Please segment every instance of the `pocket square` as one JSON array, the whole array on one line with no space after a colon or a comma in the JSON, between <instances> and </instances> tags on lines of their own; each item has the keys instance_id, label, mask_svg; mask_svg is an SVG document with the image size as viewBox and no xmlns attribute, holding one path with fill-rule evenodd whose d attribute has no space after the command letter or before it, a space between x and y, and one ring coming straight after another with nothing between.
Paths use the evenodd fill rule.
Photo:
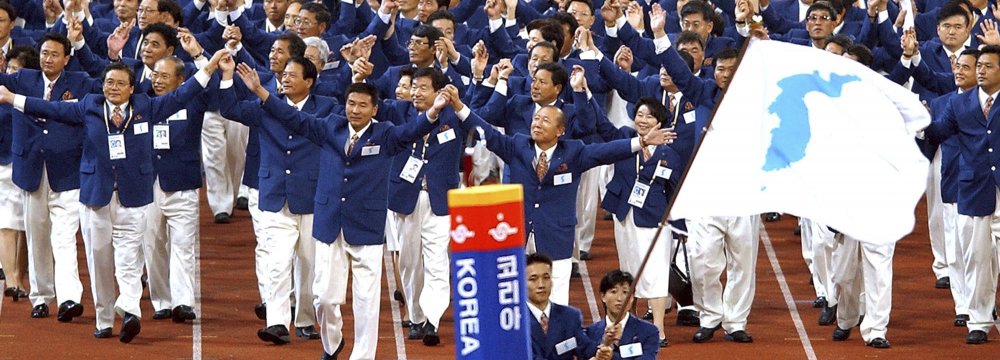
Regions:
<instances>
[{"instance_id":1,"label":"pocket square","mask_svg":"<svg viewBox=\"0 0 1000 360\"><path fill-rule=\"evenodd\" d=\"M62 100L71 100L75 98L71 91L67 90L62 95Z\"/></svg>"},{"instance_id":2,"label":"pocket square","mask_svg":"<svg viewBox=\"0 0 1000 360\"><path fill-rule=\"evenodd\" d=\"M666 167L668 165L668 161L665 159L661 160L660 161L660 165Z\"/></svg>"},{"instance_id":3,"label":"pocket square","mask_svg":"<svg viewBox=\"0 0 1000 360\"><path fill-rule=\"evenodd\" d=\"M567 164L563 163L557 168L556 172L559 173L568 171L568 167Z\"/></svg>"},{"instance_id":4,"label":"pocket square","mask_svg":"<svg viewBox=\"0 0 1000 360\"><path fill-rule=\"evenodd\" d=\"M687 102L685 102L684 109L686 111L690 111L694 109L694 108L693 104L689 101Z\"/></svg>"},{"instance_id":5,"label":"pocket square","mask_svg":"<svg viewBox=\"0 0 1000 360\"><path fill-rule=\"evenodd\" d=\"M439 132L445 132L451 129L449 125L445 124L443 124L439 129L438 133Z\"/></svg>"}]
</instances>

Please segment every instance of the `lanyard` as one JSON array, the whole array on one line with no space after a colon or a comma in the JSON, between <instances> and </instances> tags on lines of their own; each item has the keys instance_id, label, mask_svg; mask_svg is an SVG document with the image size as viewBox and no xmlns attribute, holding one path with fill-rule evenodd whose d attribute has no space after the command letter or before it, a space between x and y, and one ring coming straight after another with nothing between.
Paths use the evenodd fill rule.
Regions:
<instances>
[{"instance_id":1,"label":"lanyard","mask_svg":"<svg viewBox=\"0 0 1000 360\"><path fill-rule=\"evenodd\" d=\"M668 128L673 126L677 121L680 111L678 111L680 104L680 98L677 98L677 103L674 107L674 111L673 118L672 122L666 124ZM668 94L666 90L663 90L662 93L661 102L668 102ZM668 110L671 104L667 104L666 103Z\"/></svg>"},{"instance_id":2,"label":"lanyard","mask_svg":"<svg viewBox=\"0 0 1000 360\"><path fill-rule=\"evenodd\" d=\"M111 122L111 118L109 115L110 106L108 104L104 104L103 108L104 112L103 113L107 131L109 135L111 134L110 127ZM124 133L127 128L131 122L134 108L130 104L128 107L128 118L121 129L120 128L118 134Z\"/></svg>"},{"instance_id":3,"label":"lanyard","mask_svg":"<svg viewBox=\"0 0 1000 360\"><path fill-rule=\"evenodd\" d=\"M637 182L641 183L640 174L640 168L642 153L642 149L640 149L640 150L636 155L636 182ZM655 180L655 174L650 180L648 184L650 187ZM650 156L652 159L653 152L651 152L651 156Z\"/></svg>"},{"instance_id":4,"label":"lanyard","mask_svg":"<svg viewBox=\"0 0 1000 360\"><path fill-rule=\"evenodd\" d=\"M420 160L424 160L426 155L427 150L429 146L429 142L431 138L428 136L424 141L422 152L420 158ZM415 157L417 145L418 144L414 143L412 145L411 157Z\"/></svg>"}]
</instances>

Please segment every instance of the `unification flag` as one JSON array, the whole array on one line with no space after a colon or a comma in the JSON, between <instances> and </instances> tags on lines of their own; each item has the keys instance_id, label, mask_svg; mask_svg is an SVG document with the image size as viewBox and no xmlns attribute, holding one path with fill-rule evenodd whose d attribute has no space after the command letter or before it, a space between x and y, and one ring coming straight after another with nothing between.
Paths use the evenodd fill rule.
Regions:
<instances>
[{"instance_id":1,"label":"unification flag","mask_svg":"<svg viewBox=\"0 0 1000 360\"><path fill-rule=\"evenodd\" d=\"M703 216L733 216L780 212L816 220L862 241L879 244L895 242L912 231L915 222L914 209L925 189L928 163L919 151L914 139L915 133L929 124L930 116L915 94L855 61L808 47L773 41L752 41L747 50L696 154L671 212L672 218L691 218Z\"/></svg>"},{"instance_id":2,"label":"unification flag","mask_svg":"<svg viewBox=\"0 0 1000 360\"><path fill-rule=\"evenodd\" d=\"M448 201L451 218L451 272L455 329L456 359L530 359L531 353L529 318L531 314L527 308L525 269L525 247L523 192L521 185L488 185L448 191Z\"/></svg>"}]
</instances>

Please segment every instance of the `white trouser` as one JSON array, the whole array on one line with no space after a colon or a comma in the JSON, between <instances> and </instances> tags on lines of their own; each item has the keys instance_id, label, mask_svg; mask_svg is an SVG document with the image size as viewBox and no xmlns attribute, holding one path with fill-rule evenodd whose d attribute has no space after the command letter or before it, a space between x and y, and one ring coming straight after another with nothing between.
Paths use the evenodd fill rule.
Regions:
<instances>
[{"instance_id":1,"label":"white trouser","mask_svg":"<svg viewBox=\"0 0 1000 360\"><path fill-rule=\"evenodd\" d=\"M125 312L141 317L139 302L142 294L141 278L142 268L140 253L146 222L143 218L149 205L131 208L120 205L117 191L114 191L109 205L102 207L81 206L80 214L81 226L87 254L88 266L92 290L94 296L97 330L113 326L115 311L121 315ZM115 301L115 280L117 280L119 295Z\"/></svg>"},{"instance_id":2,"label":"white trouser","mask_svg":"<svg viewBox=\"0 0 1000 360\"><path fill-rule=\"evenodd\" d=\"M701 310L701 327L713 328L721 324L725 331L730 332L745 330L755 292L755 268L759 241L760 215L730 217L705 217L687 220L689 250L693 298L695 303ZM727 279L724 292L720 277L725 270Z\"/></svg>"},{"instance_id":3,"label":"white trouser","mask_svg":"<svg viewBox=\"0 0 1000 360\"><path fill-rule=\"evenodd\" d=\"M154 310L171 309L176 306L183 305L191 306L194 302L194 294L195 248L199 232L199 196L198 189L172 192L163 192L158 179L154 184L154 202L146 208L146 218L147 224L143 244L143 252L148 280L150 297Z\"/></svg>"},{"instance_id":4,"label":"white trouser","mask_svg":"<svg viewBox=\"0 0 1000 360\"><path fill-rule=\"evenodd\" d=\"M386 250L392 252L399 252L401 248L399 228L400 224L399 214L391 210L388 210L386 220L385 230ZM401 269L397 269L397 271L402 271Z\"/></svg>"},{"instance_id":5,"label":"white trouser","mask_svg":"<svg viewBox=\"0 0 1000 360\"><path fill-rule=\"evenodd\" d=\"M966 284L969 290L969 300L968 307L970 319L967 323L968 331L979 330L988 332L993 325L992 314L996 301L996 293L998 272L997 245L997 240L1000 236L1000 206L997 206L992 215L984 216L973 216L959 215L959 228L971 227L971 236L963 240L963 256L966 267ZM997 200L1000 200L1000 191L995 189Z\"/></svg>"},{"instance_id":6,"label":"white trouser","mask_svg":"<svg viewBox=\"0 0 1000 360\"><path fill-rule=\"evenodd\" d=\"M650 250L657 228L646 228L635 225L633 215L635 211L630 211L623 221L614 220L614 233L621 270L628 272L634 276L637 276L646 254L650 251L650 257L642 276L638 281L635 288L635 294L636 298L651 299L669 296L669 280L672 245L672 234L668 229L664 228L655 246Z\"/></svg>"},{"instance_id":7,"label":"white trouser","mask_svg":"<svg viewBox=\"0 0 1000 360\"><path fill-rule=\"evenodd\" d=\"M449 243L450 219L449 215L441 216L433 215L427 191L420 191L413 214L396 214L399 218L399 231L401 246L399 261L400 272L405 298L413 300L407 301L407 309L412 322L421 323L426 320L437 328L450 300L449 274Z\"/></svg>"},{"instance_id":8,"label":"white trouser","mask_svg":"<svg viewBox=\"0 0 1000 360\"><path fill-rule=\"evenodd\" d=\"M332 354L338 347L343 338L343 321L340 308L346 301L348 275L352 276L351 280L352 308L354 320L354 345L350 360L374 359L377 347L381 293L383 245L347 245L342 232L333 244L315 243L316 253L316 275L313 286L315 292L314 303L324 350L328 354Z\"/></svg>"},{"instance_id":9,"label":"white trouser","mask_svg":"<svg viewBox=\"0 0 1000 360\"><path fill-rule=\"evenodd\" d=\"M944 217L944 205L941 195L941 150L939 146L930 165L931 169L928 173L926 195L928 231L933 258L932 268L936 279L940 279L949 275L949 268L954 261L948 257L948 253L946 239L949 236L947 226Z\"/></svg>"},{"instance_id":10,"label":"white trouser","mask_svg":"<svg viewBox=\"0 0 1000 360\"><path fill-rule=\"evenodd\" d=\"M0 164L0 231L5 229L24 232L25 228L24 205L25 192L14 184L12 178L12 165L6 165Z\"/></svg>"},{"instance_id":11,"label":"white trouser","mask_svg":"<svg viewBox=\"0 0 1000 360\"><path fill-rule=\"evenodd\" d=\"M258 290L260 295L260 303L266 303L267 297L271 290L269 276L267 260L269 259L267 243L267 238L264 232L265 227L261 218L261 212L259 208L259 194L258 189L248 188L248 209L251 216L252 224L256 240L255 252L255 271L257 279Z\"/></svg>"},{"instance_id":12,"label":"white trouser","mask_svg":"<svg viewBox=\"0 0 1000 360\"><path fill-rule=\"evenodd\" d=\"M836 265L834 280L838 289L839 305L837 311L838 328L849 329L857 325L861 314L866 315L860 325L861 336L866 343L878 338L885 338L890 316L892 300L892 260L896 244L878 245L863 242L846 235L840 235L838 239L838 245L835 251Z\"/></svg>"},{"instance_id":13,"label":"white trouser","mask_svg":"<svg viewBox=\"0 0 1000 360\"><path fill-rule=\"evenodd\" d=\"M944 226L946 230L945 237L947 247L949 263L949 274L956 315L962 314L968 315L970 290L967 284L967 274L965 261L963 244L968 244L972 234L971 222L966 221L960 226L956 203L945 203L943 212L944 218Z\"/></svg>"},{"instance_id":14,"label":"white trouser","mask_svg":"<svg viewBox=\"0 0 1000 360\"><path fill-rule=\"evenodd\" d=\"M40 183L37 191L24 193L24 205L23 209L28 252L28 272L30 288L29 298L33 306L48 304L54 300L59 304L69 300L80 303L83 290L78 268L76 234L80 226L80 206L78 189L59 192L52 191L49 185L46 168L43 166Z\"/></svg>"},{"instance_id":15,"label":"white trouser","mask_svg":"<svg viewBox=\"0 0 1000 360\"><path fill-rule=\"evenodd\" d=\"M579 261L579 252L584 251L589 252L594 240L596 221L596 216L595 212L599 207L600 202L599 193L602 181L601 176L604 167L609 165L603 165L586 171L581 174L577 199L576 204L577 222L575 228L575 235L574 250L572 256L575 261Z\"/></svg>"},{"instance_id":16,"label":"white trouser","mask_svg":"<svg viewBox=\"0 0 1000 360\"><path fill-rule=\"evenodd\" d=\"M800 218L802 245L804 258L807 251L811 256L811 263L809 267L813 281L813 284L817 297L826 297L829 306L837 305L836 290L832 282L833 265L831 259L835 241L835 235L825 224L806 218Z\"/></svg>"},{"instance_id":17,"label":"white trouser","mask_svg":"<svg viewBox=\"0 0 1000 360\"><path fill-rule=\"evenodd\" d=\"M260 216L265 227L264 232L268 240L266 242L268 257L267 262L268 278L272 287L266 302L267 306L267 326L281 325L288 326L292 321L290 310L290 298L294 281L296 314L294 320L294 325L299 328L315 325L315 311L310 305L314 297L312 288L315 253L315 242L312 238L313 214L294 214L288 211L287 204L278 212L261 211Z\"/></svg>"},{"instance_id":18,"label":"white trouser","mask_svg":"<svg viewBox=\"0 0 1000 360\"><path fill-rule=\"evenodd\" d=\"M473 156L473 180L476 185L480 184L490 175L491 171L499 166L493 153L488 150L485 145L485 140L480 140L475 144L472 158Z\"/></svg>"},{"instance_id":19,"label":"white trouser","mask_svg":"<svg viewBox=\"0 0 1000 360\"><path fill-rule=\"evenodd\" d=\"M553 260L551 276L552 284L552 288L549 300L554 303L562 305L569 305L569 294L572 266L572 257L567 259ZM535 242L534 233L529 233L525 253L529 255L537 252Z\"/></svg>"},{"instance_id":20,"label":"white trouser","mask_svg":"<svg viewBox=\"0 0 1000 360\"><path fill-rule=\"evenodd\" d=\"M213 214L226 213L231 214L238 189L242 179L246 156L246 146L249 132L249 128L239 123L226 120L217 112L205 112L202 130L202 150L205 175L205 184L208 203Z\"/></svg>"}]
</instances>

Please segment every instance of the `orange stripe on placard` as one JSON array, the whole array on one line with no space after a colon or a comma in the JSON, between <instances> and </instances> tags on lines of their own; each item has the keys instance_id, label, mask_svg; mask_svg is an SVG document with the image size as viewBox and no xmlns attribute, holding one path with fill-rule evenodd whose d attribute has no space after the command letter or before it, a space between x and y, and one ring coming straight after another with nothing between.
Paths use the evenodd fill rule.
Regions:
<instances>
[{"instance_id":1,"label":"orange stripe on placard","mask_svg":"<svg viewBox=\"0 0 1000 360\"><path fill-rule=\"evenodd\" d=\"M525 240L523 197L521 185L488 185L464 189L451 190L448 194L451 219L451 248L452 252L473 251L490 251L524 246Z\"/></svg>"}]
</instances>

